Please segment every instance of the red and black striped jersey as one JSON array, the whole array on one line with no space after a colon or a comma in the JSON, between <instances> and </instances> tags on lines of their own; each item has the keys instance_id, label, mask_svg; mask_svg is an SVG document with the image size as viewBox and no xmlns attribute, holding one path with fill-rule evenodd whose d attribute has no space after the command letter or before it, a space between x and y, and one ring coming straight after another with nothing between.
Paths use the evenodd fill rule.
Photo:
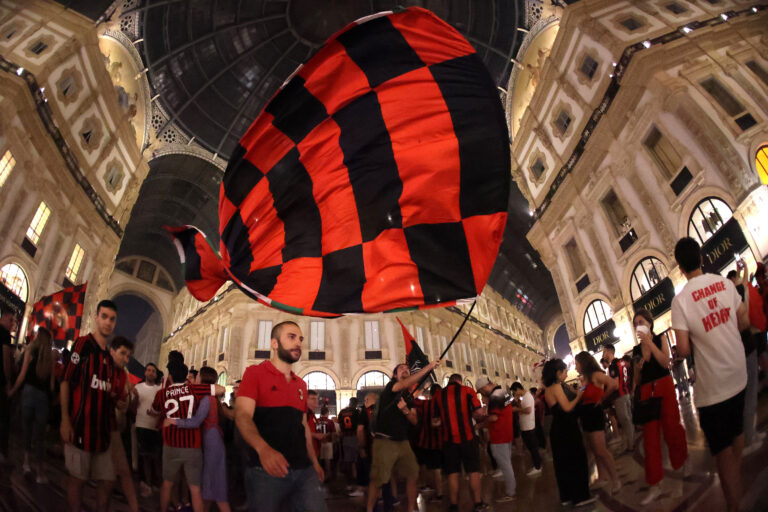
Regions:
<instances>
[{"instance_id":1,"label":"red and black striped jersey","mask_svg":"<svg viewBox=\"0 0 768 512\"><path fill-rule=\"evenodd\" d=\"M74 446L88 452L101 452L106 450L109 446L113 424L116 393L121 393L114 381L118 371L108 350L103 350L92 335L92 333L77 339L74 343L70 360L65 370L63 380L69 382L71 391L70 418L74 434Z\"/></svg>"},{"instance_id":2,"label":"red and black striped jersey","mask_svg":"<svg viewBox=\"0 0 768 512\"><path fill-rule=\"evenodd\" d=\"M419 418L419 434L417 444L421 449L436 450L442 449L443 441L442 411L440 405L440 395L437 394L429 400L417 400L415 404ZM433 418L441 418L441 424L436 427L432 425Z\"/></svg>"},{"instance_id":3,"label":"red and black striped jersey","mask_svg":"<svg viewBox=\"0 0 768 512\"><path fill-rule=\"evenodd\" d=\"M179 384L171 384L164 387L157 392L153 404L155 410L164 412L166 418L179 419L187 419L192 418L201 398L215 394L215 386L210 384L190 384L186 382ZM201 448L200 428L179 428L174 425L162 428L163 441L165 446L181 448Z\"/></svg>"},{"instance_id":4,"label":"red and black striped jersey","mask_svg":"<svg viewBox=\"0 0 768 512\"><path fill-rule=\"evenodd\" d=\"M451 381L441 392L440 406L442 414L442 423L444 427L444 441L458 444L470 441L474 438L472 419L472 413L481 407L476 392L471 388Z\"/></svg>"},{"instance_id":5,"label":"red and black striped jersey","mask_svg":"<svg viewBox=\"0 0 768 512\"><path fill-rule=\"evenodd\" d=\"M618 359L614 359L609 366L609 376L618 380L618 391L620 397L630 393L630 375L631 369L629 364L622 360Z\"/></svg>"},{"instance_id":6,"label":"red and black striped jersey","mask_svg":"<svg viewBox=\"0 0 768 512\"><path fill-rule=\"evenodd\" d=\"M316 433L329 434L335 433L336 430L334 422L329 417L321 417L316 420Z\"/></svg>"}]
</instances>

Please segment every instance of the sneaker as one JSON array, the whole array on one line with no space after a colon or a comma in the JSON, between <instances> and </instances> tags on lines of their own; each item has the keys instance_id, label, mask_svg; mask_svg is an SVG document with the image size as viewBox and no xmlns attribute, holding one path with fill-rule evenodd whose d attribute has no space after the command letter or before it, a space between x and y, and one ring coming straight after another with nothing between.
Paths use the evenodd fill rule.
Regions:
<instances>
[{"instance_id":1,"label":"sneaker","mask_svg":"<svg viewBox=\"0 0 768 512\"><path fill-rule=\"evenodd\" d=\"M516 499L516 496L505 495L495 500L497 503L501 503L508 502L512 501Z\"/></svg>"},{"instance_id":2,"label":"sneaker","mask_svg":"<svg viewBox=\"0 0 768 512\"><path fill-rule=\"evenodd\" d=\"M495 470L497 471L492 472L489 476L492 478L498 478L502 477L503 474L501 470L499 469Z\"/></svg>"},{"instance_id":3,"label":"sneaker","mask_svg":"<svg viewBox=\"0 0 768 512\"><path fill-rule=\"evenodd\" d=\"M592 497L590 498L574 504L575 507L579 507L591 504L595 502L596 501L596 497Z\"/></svg>"},{"instance_id":4,"label":"sneaker","mask_svg":"<svg viewBox=\"0 0 768 512\"><path fill-rule=\"evenodd\" d=\"M658 499L661 494L661 489L659 485L655 485L650 488L648 493L644 499L639 503L643 506L646 506Z\"/></svg>"},{"instance_id":5,"label":"sneaker","mask_svg":"<svg viewBox=\"0 0 768 512\"><path fill-rule=\"evenodd\" d=\"M607 480L596 479L589 487L590 490L596 490L600 489L604 487L608 484Z\"/></svg>"},{"instance_id":6,"label":"sneaker","mask_svg":"<svg viewBox=\"0 0 768 512\"><path fill-rule=\"evenodd\" d=\"M140 496L144 498L146 498L152 495L152 488L144 482L140 482L139 486L140 490Z\"/></svg>"},{"instance_id":7,"label":"sneaker","mask_svg":"<svg viewBox=\"0 0 768 512\"><path fill-rule=\"evenodd\" d=\"M528 477L529 476L536 476L541 474L542 470L541 468L535 468L535 467L526 473Z\"/></svg>"},{"instance_id":8,"label":"sneaker","mask_svg":"<svg viewBox=\"0 0 768 512\"><path fill-rule=\"evenodd\" d=\"M490 506L484 503L485 502L481 502L474 505L473 512L486 512L490 511Z\"/></svg>"},{"instance_id":9,"label":"sneaker","mask_svg":"<svg viewBox=\"0 0 768 512\"><path fill-rule=\"evenodd\" d=\"M349 492L348 491L348 496L351 497L360 497L365 495L364 491L360 489L356 489Z\"/></svg>"}]
</instances>

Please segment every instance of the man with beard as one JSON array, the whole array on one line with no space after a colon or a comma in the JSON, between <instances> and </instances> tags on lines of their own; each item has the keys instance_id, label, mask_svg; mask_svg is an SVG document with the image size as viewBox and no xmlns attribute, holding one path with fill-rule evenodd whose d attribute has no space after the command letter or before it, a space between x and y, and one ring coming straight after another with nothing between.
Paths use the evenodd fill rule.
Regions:
<instances>
[{"instance_id":1,"label":"man with beard","mask_svg":"<svg viewBox=\"0 0 768 512\"><path fill-rule=\"evenodd\" d=\"M248 367L244 374L235 406L236 425L249 448L249 458L244 476L248 500L248 509L253 512L271 512L280 510L284 501L289 501L291 509L309 512L325 512L327 508L321 483L324 479L324 472L317 459L307 419L307 387L305 382L291 371L291 366L300 359L304 338L298 325L290 320L274 325L271 334L272 356L270 360Z\"/></svg>"}]
</instances>

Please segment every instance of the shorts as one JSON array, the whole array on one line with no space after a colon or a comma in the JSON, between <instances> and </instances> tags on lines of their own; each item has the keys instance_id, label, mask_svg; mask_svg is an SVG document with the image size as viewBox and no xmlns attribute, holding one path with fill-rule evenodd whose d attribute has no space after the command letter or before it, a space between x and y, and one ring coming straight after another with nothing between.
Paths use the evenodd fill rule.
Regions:
<instances>
[{"instance_id":1,"label":"shorts","mask_svg":"<svg viewBox=\"0 0 768 512\"><path fill-rule=\"evenodd\" d=\"M736 437L743 434L745 395L745 389L723 402L697 408L701 428L705 435L711 455L716 455L733 444Z\"/></svg>"},{"instance_id":2,"label":"shorts","mask_svg":"<svg viewBox=\"0 0 768 512\"><path fill-rule=\"evenodd\" d=\"M114 470L115 474L122 475L130 474L130 471L126 453L122 438L121 433L117 431L112 431L109 450L112 456Z\"/></svg>"},{"instance_id":3,"label":"shorts","mask_svg":"<svg viewBox=\"0 0 768 512\"><path fill-rule=\"evenodd\" d=\"M434 470L441 469L443 465L443 452L439 449L429 449L419 448L416 454L419 465L424 466L429 470Z\"/></svg>"},{"instance_id":4,"label":"shorts","mask_svg":"<svg viewBox=\"0 0 768 512\"><path fill-rule=\"evenodd\" d=\"M115 473L111 450L109 448L105 451L101 452L87 452L78 448L71 444L67 443L64 447L65 466L72 477L85 481L92 480L115 481Z\"/></svg>"},{"instance_id":5,"label":"shorts","mask_svg":"<svg viewBox=\"0 0 768 512\"><path fill-rule=\"evenodd\" d=\"M580 407L579 416L581 420L581 425L584 432L602 432L605 427L605 416L603 408L595 404L582 404Z\"/></svg>"},{"instance_id":6,"label":"shorts","mask_svg":"<svg viewBox=\"0 0 768 512\"><path fill-rule=\"evenodd\" d=\"M193 486L200 486L203 461L201 448L182 448L167 446L163 446L162 469L162 474L163 480L172 482L176 480L178 472L183 469L188 485Z\"/></svg>"},{"instance_id":7,"label":"shorts","mask_svg":"<svg viewBox=\"0 0 768 512\"><path fill-rule=\"evenodd\" d=\"M413 478L417 478L419 473L419 467L415 456L410 446L409 441L394 441L389 439L375 438L373 442L373 449L370 482L376 486L380 486L390 481L392 477L392 471L395 471L399 477L407 479Z\"/></svg>"},{"instance_id":8,"label":"shorts","mask_svg":"<svg viewBox=\"0 0 768 512\"><path fill-rule=\"evenodd\" d=\"M477 438L474 438L470 441L459 444L453 443L445 443L443 449L443 467L445 474L449 475L455 473L459 473L463 465L465 473L475 473L479 471L479 450Z\"/></svg>"},{"instance_id":9,"label":"shorts","mask_svg":"<svg viewBox=\"0 0 768 512\"><path fill-rule=\"evenodd\" d=\"M342 462L347 463L353 463L357 460L358 450L358 440L356 436L352 435L353 436L346 436L342 437L341 447L342 451Z\"/></svg>"},{"instance_id":10,"label":"shorts","mask_svg":"<svg viewBox=\"0 0 768 512\"><path fill-rule=\"evenodd\" d=\"M321 460L333 460L333 442L326 442L321 444L320 457Z\"/></svg>"},{"instance_id":11,"label":"shorts","mask_svg":"<svg viewBox=\"0 0 768 512\"><path fill-rule=\"evenodd\" d=\"M139 454L158 454L162 448L162 436L160 431L156 430L139 427L135 427L138 450Z\"/></svg>"}]
</instances>

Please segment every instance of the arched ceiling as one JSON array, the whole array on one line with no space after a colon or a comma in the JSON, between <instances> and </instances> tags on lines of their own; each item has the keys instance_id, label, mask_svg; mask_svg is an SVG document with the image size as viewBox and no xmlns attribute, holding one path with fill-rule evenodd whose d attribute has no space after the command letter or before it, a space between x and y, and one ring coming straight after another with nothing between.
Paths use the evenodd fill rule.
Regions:
<instances>
[{"instance_id":1,"label":"arched ceiling","mask_svg":"<svg viewBox=\"0 0 768 512\"><path fill-rule=\"evenodd\" d=\"M157 157L149 162L150 170L142 186L128 222L118 255L118 259L127 256L144 256L156 261L169 272L178 290L184 285L178 253L168 234L163 230L163 226L193 225L203 230L213 244L218 248L218 195L222 174L216 166L196 156L174 154Z\"/></svg>"}]
</instances>

